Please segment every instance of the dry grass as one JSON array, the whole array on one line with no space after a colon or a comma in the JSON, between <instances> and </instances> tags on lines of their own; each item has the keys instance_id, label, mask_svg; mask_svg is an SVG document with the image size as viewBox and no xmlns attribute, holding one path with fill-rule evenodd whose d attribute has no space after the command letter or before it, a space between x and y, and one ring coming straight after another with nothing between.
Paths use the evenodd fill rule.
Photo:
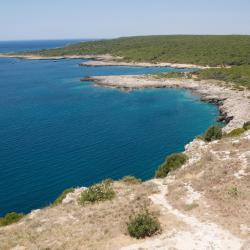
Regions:
<instances>
[{"instance_id":1,"label":"dry grass","mask_svg":"<svg viewBox=\"0 0 250 250\"><path fill-rule=\"evenodd\" d=\"M250 157L243 160L241 155L250 155L250 141L241 136L236 138L226 138L221 140L217 143L212 143L208 144L208 150L202 153L202 157L200 161L186 168L181 169L175 173L176 181L169 186L169 193L168 198L173 206L181 210L192 214L203 220L212 221L219 224L230 231L241 237L250 236L248 230L242 230L242 225L249 228L250 222L250 178L249 173L250 169ZM201 198L188 205L186 201L188 194L186 187L187 183L196 191L201 194ZM245 167L245 175L239 178L234 175L238 172Z\"/></svg>"},{"instance_id":2,"label":"dry grass","mask_svg":"<svg viewBox=\"0 0 250 250\"><path fill-rule=\"evenodd\" d=\"M77 196L73 202L60 204L55 207L49 207L27 216L16 224L0 228L0 250L10 249L18 246L34 250L39 249L92 249L113 250L137 242L128 235L127 224L130 216L141 211L146 207L151 212L158 217L164 234L170 237L176 232L188 232L191 226L178 218L166 209L162 209L157 203L153 204L149 197L159 191L156 184L152 182L136 183L129 178L129 182L123 180L111 183L116 194L114 199L97 203L82 206L77 203ZM198 147L186 152L191 160L195 156L199 155L198 160L189 162L183 167L173 172L164 180L168 185L167 199L173 207L188 215L196 217L202 222L218 224L240 238L249 239L250 216L250 131L247 139L246 133L237 137L227 138Z\"/></svg>"},{"instance_id":3,"label":"dry grass","mask_svg":"<svg viewBox=\"0 0 250 250\"><path fill-rule=\"evenodd\" d=\"M112 184L114 189L117 194L113 200L91 204L84 206L77 205L77 203L61 204L56 207L50 207L41 210L35 214L27 216L23 221L17 224L0 229L0 250L10 249L17 246L23 246L29 249L107 249L116 249L120 246L134 241L127 235L126 224L128 217L146 207L152 210L148 196L156 190L153 183L143 183L139 185L128 185L121 182L116 182Z\"/></svg>"}]
</instances>

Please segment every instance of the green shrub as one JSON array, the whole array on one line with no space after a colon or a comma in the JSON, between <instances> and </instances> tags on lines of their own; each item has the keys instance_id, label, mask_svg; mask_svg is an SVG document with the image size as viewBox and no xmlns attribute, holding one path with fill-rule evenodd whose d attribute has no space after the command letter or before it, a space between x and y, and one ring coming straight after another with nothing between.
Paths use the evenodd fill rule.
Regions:
<instances>
[{"instance_id":1,"label":"green shrub","mask_svg":"<svg viewBox=\"0 0 250 250\"><path fill-rule=\"evenodd\" d=\"M245 130L249 130L250 128L250 121L246 122L245 122L243 126L243 127Z\"/></svg>"},{"instance_id":2,"label":"green shrub","mask_svg":"<svg viewBox=\"0 0 250 250\"><path fill-rule=\"evenodd\" d=\"M52 204L52 206L56 206L62 203L62 201L66 198L67 194L74 192L75 189L73 188L67 188L69 189L65 189L60 195Z\"/></svg>"},{"instance_id":3,"label":"green shrub","mask_svg":"<svg viewBox=\"0 0 250 250\"><path fill-rule=\"evenodd\" d=\"M11 212L12 213L7 213L4 217L0 218L0 226L4 226L9 225L13 223L17 222L23 218L24 216L25 215L21 213Z\"/></svg>"},{"instance_id":4,"label":"green shrub","mask_svg":"<svg viewBox=\"0 0 250 250\"><path fill-rule=\"evenodd\" d=\"M166 158L166 161L160 166L156 172L155 176L158 178L163 178L167 176L170 171L176 169L180 167L187 161L187 157L185 154L181 153L174 153L176 154L172 154Z\"/></svg>"},{"instance_id":5,"label":"green shrub","mask_svg":"<svg viewBox=\"0 0 250 250\"><path fill-rule=\"evenodd\" d=\"M81 193L81 195L79 199L79 204L84 205L88 203L92 203L102 201L114 199L115 193L113 189L110 184L109 184L105 182L101 182L103 183L96 184L90 187Z\"/></svg>"},{"instance_id":6,"label":"green shrub","mask_svg":"<svg viewBox=\"0 0 250 250\"><path fill-rule=\"evenodd\" d=\"M234 129L227 134L226 133L226 137L231 137L238 136L245 132L245 129L243 128L238 128Z\"/></svg>"},{"instance_id":7,"label":"green shrub","mask_svg":"<svg viewBox=\"0 0 250 250\"><path fill-rule=\"evenodd\" d=\"M128 184L139 184L143 181L142 180L137 178L133 176L125 176L122 178L122 182L124 182Z\"/></svg>"},{"instance_id":8,"label":"green shrub","mask_svg":"<svg viewBox=\"0 0 250 250\"><path fill-rule=\"evenodd\" d=\"M222 138L222 131L221 127L217 126L218 125L214 125L210 127L209 127L205 133L204 136L205 141L211 142L209 141L217 140Z\"/></svg>"},{"instance_id":9,"label":"green shrub","mask_svg":"<svg viewBox=\"0 0 250 250\"><path fill-rule=\"evenodd\" d=\"M127 224L127 229L131 237L134 237L138 239L141 238L149 237L161 231L161 227L159 222L158 219L149 214L147 210L146 212L142 212L130 218L129 222Z\"/></svg>"}]
</instances>

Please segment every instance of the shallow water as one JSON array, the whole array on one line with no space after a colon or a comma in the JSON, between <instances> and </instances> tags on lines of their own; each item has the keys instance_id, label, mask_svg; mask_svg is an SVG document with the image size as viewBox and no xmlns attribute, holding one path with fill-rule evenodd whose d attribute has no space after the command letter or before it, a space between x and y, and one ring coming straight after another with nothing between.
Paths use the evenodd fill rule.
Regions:
<instances>
[{"instance_id":1,"label":"shallow water","mask_svg":"<svg viewBox=\"0 0 250 250\"><path fill-rule=\"evenodd\" d=\"M200 102L198 98L191 95L188 91L173 89L152 89L136 90L132 92L123 92L119 90L97 87L92 83L78 81L81 77L95 75L132 74L140 74L176 70L169 68L107 67L81 67L77 65L83 60L35 61L12 59L0 59L0 177L0 215L10 211L27 212L33 209L48 205L66 188L73 186L86 186L106 178L118 179L125 175L134 175L145 180L153 176L155 169L164 159L170 153L183 150L185 144L201 133L211 124L215 122L218 111L214 105Z\"/></svg>"}]
</instances>

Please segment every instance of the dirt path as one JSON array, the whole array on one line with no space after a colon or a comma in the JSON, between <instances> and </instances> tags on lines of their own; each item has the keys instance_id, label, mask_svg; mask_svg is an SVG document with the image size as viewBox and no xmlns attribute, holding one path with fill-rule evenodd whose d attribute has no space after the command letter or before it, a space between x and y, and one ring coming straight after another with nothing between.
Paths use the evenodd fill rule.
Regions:
<instances>
[{"instance_id":1,"label":"dirt path","mask_svg":"<svg viewBox=\"0 0 250 250\"><path fill-rule=\"evenodd\" d=\"M166 198L166 194L168 193L168 189L167 182L164 183L164 180L157 180L155 179L151 181L158 185L160 192L152 195L150 197L154 204L161 206L162 212L163 213L174 216L179 220L180 220L187 224L191 228L187 231L180 231L164 232L160 235L152 239L146 240L140 243L127 246L122 248L122 250L156 249L160 250L167 249L171 249L185 250L189 249L196 250L233 250L242 249L244 242L243 240L233 235L219 226L213 223L203 222L200 221L196 218L183 213L180 211L172 207Z\"/></svg>"}]
</instances>

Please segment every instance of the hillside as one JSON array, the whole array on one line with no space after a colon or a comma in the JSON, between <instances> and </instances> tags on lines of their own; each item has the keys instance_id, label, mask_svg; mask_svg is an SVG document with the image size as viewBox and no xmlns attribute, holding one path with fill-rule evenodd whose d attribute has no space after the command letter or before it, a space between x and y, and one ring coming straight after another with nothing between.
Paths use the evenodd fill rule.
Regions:
<instances>
[{"instance_id":1,"label":"hillside","mask_svg":"<svg viewBox=\"0 0 250 250\"><path fill-rule=\"evenodd\" d=\"M250 36L229 35L225 36L217 36L211 35L207 36L203 35L170 35L168 36L153 36L129 37L107 40L85 42L68 46L61 48L37 51L32 53L33 55L50 56L81 55L91 55L110 54L114 56L120 56L124 58L122 60L140 62L164 62L175 63L194 64L215 66L218 65L235 65L250 64ZM25 53L30 55L30 52Z\"/></svg>"},{"instance_id":2,"label":"hillside","mask_svg":"<svg viewBox=\"0 0 250 250\"><path fill-rule=\"evenodd\" d=\"M140 249L227 249L235 250L240 249L249 249L250 223L249 209L250 203L249 194L250 130L239 136L231 137L209 143L197 140L186 146L186 153L188 157L186 164L163 179L153 179L147 182L139 183L120 181L111 183L116 195L114 199L93 204L80 205L77 201L82 190L77 188L74 193L68 194L61 204L34 211L15 224L0 228L0 249L16 249L20 250L29 249L97 249L110 250L121 249L125 250ZM161 224L162 232L150 238L136 240L130 237L127 231L127 224L130 216L146 208L157 216Z\"/></svg>"}]
</instances>

